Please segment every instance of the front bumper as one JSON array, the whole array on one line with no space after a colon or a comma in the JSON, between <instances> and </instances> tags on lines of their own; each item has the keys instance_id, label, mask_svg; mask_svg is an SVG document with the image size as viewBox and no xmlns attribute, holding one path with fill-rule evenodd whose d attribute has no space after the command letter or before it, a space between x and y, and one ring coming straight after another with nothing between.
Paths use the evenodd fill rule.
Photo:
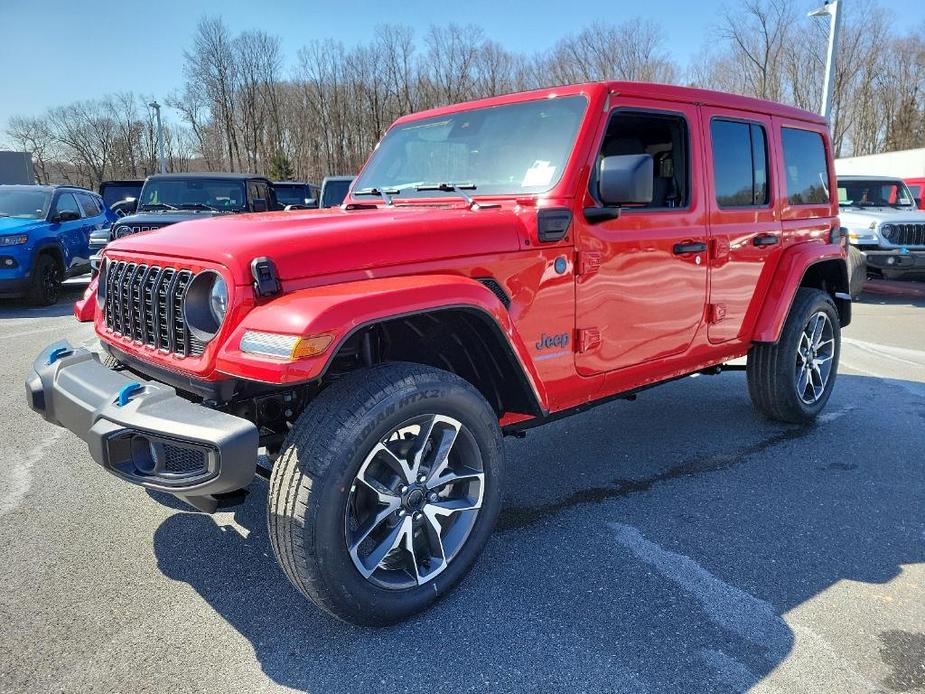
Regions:
<instances>
[{"instance_id":1,"label":"front bumper","mask_svg":"<svg viewBox=\"0 0 925 694\"><path fill-rule=\"evenodd\" d=\"M877 270L895 276L910 273L920 274L925 272L925 251L910 251L905 249L864 251L868 268Z\"/></svg>"},{"instance_id":2,"label":"front bumper","mask_svg":"<svg viewBox=\"0 0 925 694\"><path fill-rule=\"evenodd\" d=\"M26 393L29 406L50 422L74 432L87 443L92 457L107 470L126 481L151 489L175 494L200 510L211 512L218 506L218 496L244 488L252 481L256 470L258 431L252 422L190 402L179 396L173 388L160 383L135 380L102 365L96 354L62 341L47 347L36 359L26 381Z\"/></svg>"}]
</instances>

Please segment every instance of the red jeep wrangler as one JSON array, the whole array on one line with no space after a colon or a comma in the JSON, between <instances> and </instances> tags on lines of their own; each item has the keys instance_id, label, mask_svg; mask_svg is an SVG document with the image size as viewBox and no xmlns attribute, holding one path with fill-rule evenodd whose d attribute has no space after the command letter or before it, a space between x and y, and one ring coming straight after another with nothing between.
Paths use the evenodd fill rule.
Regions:
<instances>
[{"instance_id":1,"label":"red jeep wrangler","mask_svg":"<svg viewBox=\"0 0 925 694\"><path fill-rule=\"evenodd\" d=\"M758 411L776 420L807 423L825 406L836 378L841 328L851 320L847 273L826 123L813 114L757 100L677 87L630 83L595 83L510 95L406 116L391 126L340 208L193 221L118 240L106 248L98 282L91 287L81 314L92 316L107 359L60 341L45 349L26 382L31 408L86 440L94 460L125 481L177 495L205 512L240 499L256 473L269 477L267 524L277 559L294 585L326 611L354 623L384 624L405 618L432 604L471 568L491 531L501 504L502 436L689 374L719 372L728 361L747 355L747 385Z\"/></svg>"}]
</instances>

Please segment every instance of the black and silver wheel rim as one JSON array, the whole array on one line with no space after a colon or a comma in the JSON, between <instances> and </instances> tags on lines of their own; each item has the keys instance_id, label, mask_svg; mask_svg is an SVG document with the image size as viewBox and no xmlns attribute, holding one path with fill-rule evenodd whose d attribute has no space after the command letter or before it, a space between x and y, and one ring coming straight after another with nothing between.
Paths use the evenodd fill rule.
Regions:
<instances>
[{"instance_id":1,"label":"black and silver wheel rim","mask_svg":"<svg viewBox=\"0 0 925 694\"><path fill-rule=\"evenodd\" d=\"M812 405L818 402L824 395L831 376L834 363L835 349L834 327L828 315L821 311L812 315L802 331L797 349L796 366L796 380L795 384L798 396L805 405Z\"/></svg>"},{"instance_id":2,"label":"black and silver wheel rim","mask_svg":"<svg viewBox=\"0 0 925 694\"><path fill-rule=\"evenodd\" d=\"M56 265L51 264L44 265L40 279L43 292L43 298L52 304L57 301L60 280L59 271Z\"/></svg>"},{"instance_id":3,"label":"black and silver wheel rim","mask_svg":"<svg viewBox=\"0 0 925 694\"><path fill-rule=\"evenodd\" d=\"M347 548L354 565L363 577L382 588L400 590L423 585L444 571L463 548L476 522L482 503L485 486L485 475L480 451L473 435L461 422L448 416L431 414L409 419L388 433L366 456L350 488L345 515L345 531Z\"/></svg>"}]
</instances>

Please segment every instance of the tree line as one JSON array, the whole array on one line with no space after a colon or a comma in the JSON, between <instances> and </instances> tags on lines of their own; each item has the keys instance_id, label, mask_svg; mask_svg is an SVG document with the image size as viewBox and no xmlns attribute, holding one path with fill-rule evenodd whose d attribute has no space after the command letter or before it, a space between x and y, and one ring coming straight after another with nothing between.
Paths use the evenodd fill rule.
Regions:
<instances>
[{"instance_id":1,"label":"tree line","mask_svg":"<svg viewBox=\"0 0 925 694\"><path fill-rule=\"evenodd\" d=\"M815 112L821 101L828 22L806 18L804 3L793 0L745 0L722 11L701 53L683 70L668 48L665 33L654 20L630 19L620 23L597 22L559 40L550 50L530 55L512 53L475 25L432 25L419 37L408 25L381 25L369 42L349 47L334 39L312 41L298 51L294 65L287 68L279 37L257 29L233 34L220 17L201 18L183 58L183 84L164 101L175 116L165 125L165 152L169 171L206 170L251 171L274 177L317 181L324 176L356 173L392 121L401 115L445 104L526 89L602 79L656 81L717 89L789 103ZM835 81L832 131L836 157L925 146L925 26L913 32L869 0L854 0L847 4ZM141 178L157 170L157 131L149 96L123 92L49 109L44 115L11 117L6 133L12 146L32 153L40 182L68 182L94 187L106 179Z\"/></svg>"}]
</instances>

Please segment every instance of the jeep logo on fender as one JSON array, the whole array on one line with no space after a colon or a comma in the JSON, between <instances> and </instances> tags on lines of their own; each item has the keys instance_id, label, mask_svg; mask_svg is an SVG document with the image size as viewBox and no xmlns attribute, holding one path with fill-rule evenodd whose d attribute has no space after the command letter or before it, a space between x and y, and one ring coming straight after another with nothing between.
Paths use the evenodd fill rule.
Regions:
<instances>
[{"instance_id":1,"label":"jeep logo on fender","mask_svg":"<svg viewBox=\"0 0 925 694\"><path fill-rule=\"evenodd\" d=\"M569 337L568 333L564 333L556 335L550 336L543 333L535 346L538 351L541 351L553 348L565 348L569 342Z\"/></svg>"}]
</instances>

